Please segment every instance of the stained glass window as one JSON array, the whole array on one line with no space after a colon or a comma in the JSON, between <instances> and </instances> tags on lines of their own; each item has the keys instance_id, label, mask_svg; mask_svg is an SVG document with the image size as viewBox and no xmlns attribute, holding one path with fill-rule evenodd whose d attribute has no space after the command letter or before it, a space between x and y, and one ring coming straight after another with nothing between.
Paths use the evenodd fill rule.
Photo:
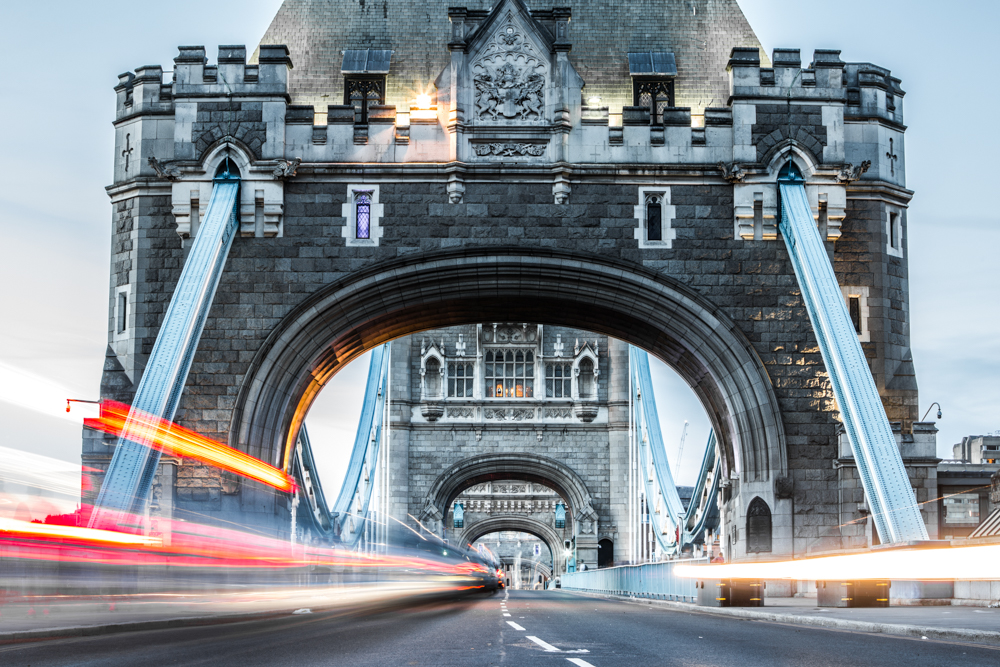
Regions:
<instances>
[{"instance_id":1,"label":"stained glass window","mask_svg":"<svg viewBox=\"0 0 1000 667\"><path fill-rule=\"evenodd\" d=\"M356 239L370 239L370 234L371 201L369 193L358 193L356 196Z\"/></svg>"}]
</instances>

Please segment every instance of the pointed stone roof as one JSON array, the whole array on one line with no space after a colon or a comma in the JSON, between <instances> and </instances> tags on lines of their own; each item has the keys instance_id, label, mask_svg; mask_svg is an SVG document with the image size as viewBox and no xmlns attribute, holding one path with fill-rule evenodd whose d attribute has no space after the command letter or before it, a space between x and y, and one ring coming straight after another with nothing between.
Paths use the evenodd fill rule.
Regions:
<instances>
[{"instance_id":1,"label":"pointed stone roof","mask_svg":"<svg viewBox=\"0 0 1000 667\"><path fill-rule=\"evenodd\" d=\"M628 52L673 52L677 65L676 104L699 110L708 106L724 106L728 96L727 64L732 46L761 47L758 40L735 0L690 1L686 0L551 0L543 7L528 6L536 13L548 12L555 7L570 7L569 40L573 46L568 58L585 82L584 97L597 97L614 112L632 104ZM318 108L343 103L342 53L349 49L389 49L393 50L387 84L387 103L406 108L419 94L432 92L434 81L449 61L450 26L448 8L462 3L450 0L285 0L260 43L288 45L294 67L288 75L293 104L312 104ZM488 10L497 3L470 1L468 10Z\"/></svg>"}]
</instances>

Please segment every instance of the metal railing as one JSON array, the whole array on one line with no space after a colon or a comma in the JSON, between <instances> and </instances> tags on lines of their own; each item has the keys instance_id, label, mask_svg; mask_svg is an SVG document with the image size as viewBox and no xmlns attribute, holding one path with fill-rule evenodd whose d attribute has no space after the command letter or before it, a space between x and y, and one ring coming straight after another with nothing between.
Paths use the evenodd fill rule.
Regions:
<instances>
[{"instance_id":1,"label":"metal railing","mask_svg":"<svg viewBox=\"0 0 1000 667\"><path fill-rule=\"evenodd\" d=\"M599 593L688 602L695 602L697 598L696 580L674 576L674 568L678 565L688 565L705 564L709 562L707 558L700 559L688 559L638 565L628 565L562 574L561 579L561 586L564 590Z\"/></svg>"}]
</instances>

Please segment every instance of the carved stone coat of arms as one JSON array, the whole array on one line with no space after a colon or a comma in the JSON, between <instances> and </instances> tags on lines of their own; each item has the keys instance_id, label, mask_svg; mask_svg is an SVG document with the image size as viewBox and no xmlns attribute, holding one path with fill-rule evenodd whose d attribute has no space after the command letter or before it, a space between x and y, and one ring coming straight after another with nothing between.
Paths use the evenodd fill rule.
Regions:
<instances>
[{"instance_id":1,"label":"carved stone coat of arms","mask_svg":"<svg viewBox=\"0 0 1000 667\"><path fill-rule=\"evenodd\" d=\"M543 119L543 112L547 65L539 56L536 47L515 22L512 14L508 15L488 41L481 54L474 62L472 68L475 87L475 116L477 122L505 124L509 122L537 122Z\"/></svg>"}]
</instances>

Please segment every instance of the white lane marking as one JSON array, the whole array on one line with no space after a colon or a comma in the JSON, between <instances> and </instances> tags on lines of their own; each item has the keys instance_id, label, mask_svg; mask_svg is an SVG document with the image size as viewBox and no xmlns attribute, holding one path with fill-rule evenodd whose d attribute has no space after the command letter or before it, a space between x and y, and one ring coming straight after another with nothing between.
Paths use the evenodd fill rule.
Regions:
<instances>
[{"instance_id":1,"label":"white lane marking","mask_svg":"<svg viewBox=\"0 0 1000 667\"><path fill-rule=\"evenodd\" d=\"M503 616L505 617L509 617L512 615L508 613L503 613Z\"/></svg>"},{"instance_id":2,"label":"white lane marking","mask_svg":"<svg viewBox=\"0 0 1000 667\"><path fill-rule=\"evenodd\" d=\"M524 628L515 622L511 621L507 621L508 625L509 625L514 629L518 631L525 631L525 628Z\"/></svg>"},{"instance_id":3,"label":"white lane marking","mask_svg":"<svg viewBox=\"0 0 1000 667\"><path fill-rule=\"evenodd\" d=\"M580 667L595 667L591 663L579 658L567 658L568 661Z\"/></svg>"},{"instance_id":4,"label":"white lane marking","mask_svg":"<svg viewBox=\"0 0 1000 667\"><path fill-rule=\"evenodd\" d=\"M294 614L308 614L312 613L311 609L305 608L301 608L303 609L299 609L292 612Z\"/></svg>"},{"instance_id":5,"label":"white lane marking","mask_svg":"<svg viewBox=\"0 0 1000 667\"><path fill-rule=\"evenodd\" d=\"M527 638L540 646L547 652L561 652L561 650L545 642L537 637L533 636L527 636Z\"/></svg>"}]
</instances>

